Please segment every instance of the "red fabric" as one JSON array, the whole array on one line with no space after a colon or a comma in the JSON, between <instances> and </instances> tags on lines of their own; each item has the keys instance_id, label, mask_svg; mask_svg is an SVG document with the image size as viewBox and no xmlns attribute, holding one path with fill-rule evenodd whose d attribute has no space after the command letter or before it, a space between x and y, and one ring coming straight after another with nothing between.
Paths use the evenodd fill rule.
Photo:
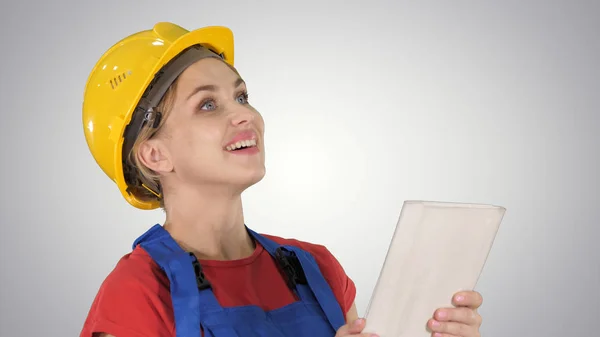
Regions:
<instances>
[{"instance_id":1,"label":"red fabric","mask_svg":"<svg viewBox=\"0 0 600 337\"><path fill-rule=\"evenodd\" d=\"M102 284L91 307L83 328L80 337L90 337L96 332L103 332L120 337L175 336L174 321L168 278L143 249L138 247L123 257ZM211 282L216 297L222 306L227 307L249 305L257 305L266 310L274 310L297 300L281 276L274 261L265 249L257 243L253 255L245 259L233 261L200 261L206 276ZM323 246L291 239L285 239L275 236L263 235L282 245L293 245L311 253L317 262L325 278L330 285L344 313L348 311L353 303L356 293L355 284L346 274L336 258Z\"/></svg>"}]
</instances>

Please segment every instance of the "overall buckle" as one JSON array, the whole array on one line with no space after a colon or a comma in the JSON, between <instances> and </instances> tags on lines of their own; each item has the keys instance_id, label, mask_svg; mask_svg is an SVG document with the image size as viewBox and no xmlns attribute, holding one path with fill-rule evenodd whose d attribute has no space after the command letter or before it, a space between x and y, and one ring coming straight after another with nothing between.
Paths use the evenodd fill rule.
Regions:
<instances>
[{"instance_id":1,"label":"overall buckle","mask_svg":"<svg viewBox=\"0 0 600 337\"><path fill-rule=\"evenodd\" d=\"M199 262L196 257L193 253L189 253L189 254L192 259L192 265L193 265L196 278L196 282L199 290L203 290L211 287L211 286L210 282L206 278L202 270L202 268Z\"/></svg>"},{"instance_id":2,"label":"overall buckle","mask_svg":"<svg viewBox=\"0 0 600 337\"><path fill-rule=\"evenodd\" d=\"M286 281L290 289L294 289L297 284L307 284L307 280L298 257L293 251L290 251L280 246L275 253L275 257L280 267L286 275Z\"/></svg>"}]
</instances>

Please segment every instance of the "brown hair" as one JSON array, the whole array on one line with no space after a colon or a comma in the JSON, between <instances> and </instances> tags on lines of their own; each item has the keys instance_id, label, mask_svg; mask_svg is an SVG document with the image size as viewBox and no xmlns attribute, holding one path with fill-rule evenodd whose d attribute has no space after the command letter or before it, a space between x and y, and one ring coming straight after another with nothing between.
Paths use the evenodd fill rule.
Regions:
<instances>
[{"instance_id":1,"label":"brown hair","mask_svg":"<svg viewBox=\"0 0 600 337\"><path fill-rule=\"evenodd\" d=\"M163 97L157 106L155 110L161 113L161 119L158 126L154 128L147 124L138 134L131 151L127 157L126 163L132 167L137 174L138 185L131 186L132 192L139 198L145 200L158 200L162 209L164 210L164 197L158 174L147 167L140 161L138 154L139 148L142 143L154 137L162 128L173 108L175 101L178 80L176 80L168 89Z\"/></svg>"}]
</instances>

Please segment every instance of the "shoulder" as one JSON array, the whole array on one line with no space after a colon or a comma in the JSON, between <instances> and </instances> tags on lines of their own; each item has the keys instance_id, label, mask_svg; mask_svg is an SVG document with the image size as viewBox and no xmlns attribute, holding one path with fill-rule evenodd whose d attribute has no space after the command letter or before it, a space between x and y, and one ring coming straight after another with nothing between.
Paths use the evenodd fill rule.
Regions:
<instances>
[{"instance_id":1,"label":"shoulder","mask_svg":"<svg viewBox=\"0 0 600 337\"><path fill-rule=\"evenodd\" d=\"M314 243L291 238L283 238L278 236L267 234L260 234L265 237L281 245L290 245L301 249L311 254L317 263L322 274L330 286L345 314L349 310L354 302L356 295L356 289L355 284L352 279L348 276L340 262L331 252L327 247L321 244Z\"/></svg>"},{"instance_id":2,"label":"shoulder","mask_svg":"<svg viewBox=\"0 0 600 337\"><path fill-rule=\"evenodd\" d=\"M288 245L300 248L314 255L316 254L315 258L320 257L335 258L331 252L323 245L315 243L300 240L292 238L285 238L278 236L270 234L266 234L260 233L265 237L281 245Z\"/></svg>"},{"instance_id":3,"label":"shoulder","mask_svg":"<svg viewBox=\"0 0 600 337\"><path fill-rule=\"evenodd\" d=\"M102 283L93 302L81 333L80 337L89 337L96 333L102 332L117 336L126 336L171 335L174 330L168 280L162 271L145 251L138 247L132 252L123 256Z\"/></svg>"},{"instance_id":4,"label":"shoulder","mask_svg":"<svg viewBox=\"0 0 600 337\"><path fill-rule=\"evenodd\" d=\"M346 277L345 271L337 259L325 245L309 242L291 238L285 238L268 234L260 234L266 237L281 245L287 245L299 248L311 254L317 262L322 272L332 271L339 275L341 277Z\"/></svg>"}]
</instances>

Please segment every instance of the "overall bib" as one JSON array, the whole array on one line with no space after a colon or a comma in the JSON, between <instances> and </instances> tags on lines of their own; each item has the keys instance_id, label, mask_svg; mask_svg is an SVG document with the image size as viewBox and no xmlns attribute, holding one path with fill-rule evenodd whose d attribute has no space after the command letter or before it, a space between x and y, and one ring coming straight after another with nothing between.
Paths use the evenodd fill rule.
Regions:
<instances>
[{"instance_id":1,"label":"overall bib","mask_svg":"<svg viewBox=\"0 0 600 337\"><path fill-rule=\"evenodd\" d=\"M252 305L237 307L221 307L213 292L210 283L204 276L201 266L193 254L185 252L162 226L157 224L135 241L133 247L140 245L152 258L166 274L170 282L170 289L177 337L200 337L203 329L205 337L333 337L338 329L345 324L345 317L329 285L321 273L314 257L305 251L293 246L281 246L273 241L247 228L249 233L275 260L285 275L290 288L299 297L298 301L274 310L266 311L259 307Z\"/></svg>"}]
</instances>

